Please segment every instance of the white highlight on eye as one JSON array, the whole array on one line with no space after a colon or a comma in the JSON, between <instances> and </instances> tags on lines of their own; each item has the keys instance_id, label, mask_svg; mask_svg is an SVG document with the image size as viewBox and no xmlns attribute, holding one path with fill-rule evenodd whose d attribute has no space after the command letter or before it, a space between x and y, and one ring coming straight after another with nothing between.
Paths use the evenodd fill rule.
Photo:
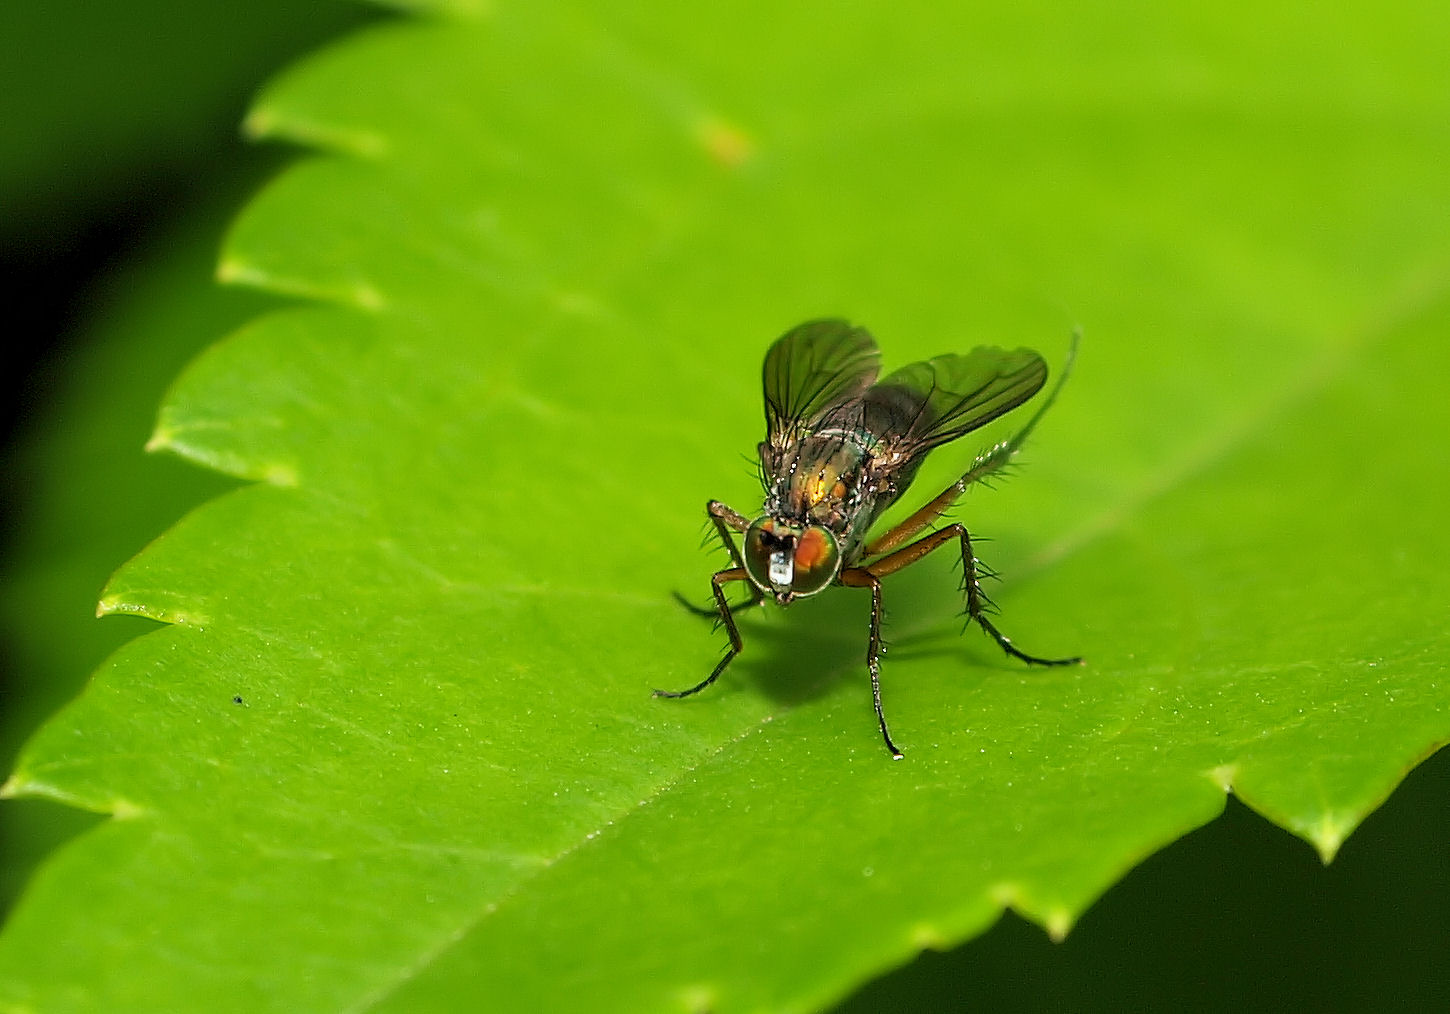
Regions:
<instances>
[{"instance_id":1,"label":"white highlight on eye","mask_svg":"<svg viewBox=\"0 0 1450 1014\"><path fill-rule=\"evenodd\" d=\"M794 561L792 552L778 551L770 554L768 573L769 579L772 584L778 586L790 586L793 582Z\"/></svg>"}]
</instances>

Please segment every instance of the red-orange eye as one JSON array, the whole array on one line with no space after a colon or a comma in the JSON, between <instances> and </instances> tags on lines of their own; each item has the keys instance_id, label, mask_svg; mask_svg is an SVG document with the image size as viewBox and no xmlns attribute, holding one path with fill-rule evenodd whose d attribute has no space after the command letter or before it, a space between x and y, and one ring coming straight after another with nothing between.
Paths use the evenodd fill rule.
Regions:
<instances>
[{"instance_id":1,"label":"red-orange eye","mask_svg":"<svg viewBox=\"0 0 1450 1014\"><path fill-rule=\"evenodd\" d=\"M793 590L797 595L810 595L826 587L836 575L839 562L839 549L834 536L829 530L821 526L810 526L801 533L794 554L795 568Z\"/></svg>"},{"instance_id":2,"label":"red-orange eye","mask_svg":"<svg viewBox=\"0 0 1450 1014\"><path fill-rule=\"evenodd\" d=\"M813 569L829 554L831 547L824 529L816 525L807 529L801 536L794 555L797 568L808 571Z\"/></svg>"}]
</instances>

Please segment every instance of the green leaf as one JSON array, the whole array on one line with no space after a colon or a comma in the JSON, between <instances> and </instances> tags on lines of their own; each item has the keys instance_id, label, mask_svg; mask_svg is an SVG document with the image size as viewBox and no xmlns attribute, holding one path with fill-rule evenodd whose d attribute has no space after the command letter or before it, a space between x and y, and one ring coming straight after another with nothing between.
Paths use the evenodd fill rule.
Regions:
<instances>
[{"instance_id":1,"label":"green leaf","mask_svg":"<svg viewBox=\"0 0 1450 1014\"><path fill-rule=\"evenodd\" d=\"M225 9L181 8L168 0L139 0L119 5L3 5L0 17L0 264L8 298L7 389L24 424L4 434L8 483L0 619L7 651L0 667L0 751L6 767L41 719L79 691L88 673L122 642L154 625L147 621L94 623L95 596L115 566L201 497L235 484L170 457L137 463L160 396L195 351L277 300L258 292L210 286L222 226L264 172L275 173L283 152L245 146L235 126L260 81L299 52L379 14L350 0L305 4L265 0ZM41 801L0 808L0 910L7 910L32 866L58 841L96 818ZM100 269L130 246L165 253L149 257L127 250L128 264L116 271Z\"/></svg>"},{"instance_id":2,"label":"green leaf","mask_svg":"<svg viewBox=\"0 0 1450 1014\"><path fill-rule=\"evenodd\" d=\"M140 447L154 418L155 402L208 334L218 337L277 302L258 293L209 285L217 241L239 201L234 184L211 196L208 207L193 208L186 230L171 229L155 239L164 246L164 261L129 267L110 280L107 319L76 340L65 361L68 375L46 413L46 424L6 461L26 504L13 549L6 555L0 600L9 669L0 739L8 758L44 718L82 690L86 675L125 641L156 626L140 618L95 623L95 597L115 563L195 503L236 483L165 455L143 459ZM0 869L7 909L26 871L80 816L48 804L0 805L0 841L5 849Z\"/></svg>"},{"instance_id":3,"label":"green leaf","mask_svg":"<svg viewBox=\"0 0 1450 1014\"><path fill-rule=\"evenodd\" d=\"M253 483L200 507L115 575L101 607L172 624L121 648L78 701L37 733L7 791L59 799L116 817L56 855L13 916L0 943L0 997L19 1006L273 1009L538 1009L812 1009L909 956L977 934L1009 905L1060 934L1133 863L1221 811L1226 788L1329 856L1416 762L1450 737L1445 651L1444 407L1447 181L1441 8L1310 12L1287 6L1189 16L1149 6L1057 12L663 8L646 16L534 5L377 29L296 69L257 104L251 128L330 150L281 176L239 220L221 262L228 279L315 300L259 319L193 362L166 399L152 445ZM760 439L759 360L769 339L801 318L842 313L871 326L893 367L978 343L1034 344L1059 362L1072 321L1086 329L1079 369L1006 486L972 492L959 510L1004 575L1001 626L1030 651L1086 654L1086 669L1022 670L961 624L950 561L932 559L889 580L885 703L906 760L893 764L879 742L864 675L865 601L847 590L742 621L747 651L709 692L683 702L650 699L649 688L691 686L713 664L723 636L670 601L673 590L703 597L711 562L696 550L707 497L750 511L759 494L739 456ZM938 452L916 490L930 496L971 458Z\"/></svg>"}]
</instances>

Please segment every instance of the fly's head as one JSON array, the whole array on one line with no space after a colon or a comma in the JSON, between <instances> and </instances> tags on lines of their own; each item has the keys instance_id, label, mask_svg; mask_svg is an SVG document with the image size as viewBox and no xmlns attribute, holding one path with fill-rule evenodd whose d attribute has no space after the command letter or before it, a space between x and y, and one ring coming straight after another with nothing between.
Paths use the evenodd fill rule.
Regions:
<instances>
[{"instance_id":1,"label":"fly's head","mask_svg":"<svg viewBox=\"0 0 1450 1014\"><path fill-rule=\"evenodd\" d=\"M815 524L797 524L788 519L765 515L754 521L745 533L743 558L748 576L758 588L771 594L780 605L786 605L795 598L813 595L827 587L840 572L842 556L836 536L828 528Z\"/></svg>"}]
</instances>

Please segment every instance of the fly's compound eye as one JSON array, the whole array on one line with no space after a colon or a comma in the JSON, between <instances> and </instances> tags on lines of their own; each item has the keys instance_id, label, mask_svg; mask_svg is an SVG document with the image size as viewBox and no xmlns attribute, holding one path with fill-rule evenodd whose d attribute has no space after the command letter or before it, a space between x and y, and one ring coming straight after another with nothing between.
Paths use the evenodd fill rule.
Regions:
<instances>
[{"instance_id":1,"label":"fly's compound eye","mask_svg":"<svg viewBox=\"0 0 1450 1014\"><path fill-rule=\"evenodd\" d=\"M744 562L751 581L763 590L769 590L778 597L812 595L826 588L836 576L840 562L839 547L834 535L826 528L816 525L802 528L764 517L755 521L747 530L744 541Z\"/></svg>"},{"instance_id":2,"label":"fly's compound eye","mask_svg":"<svg viewBox=\"0 0 1450 1014\"><path fill-rule=\"evenodd\" d=\"M792 587L795 595L810 595L822 590L830 584L837 574L840 562L839 548L834 535L825 527L814 525L806 528L797 539L794 554L794 579Z\"/></svg>"},{"instance_id":3,"label":"fly's compound eye","mask_svg":"<svg viewBox=\"0 0 1450 1014\"><path fill-rule=\"evenodd\" d=\"M789 589L794 579L794 561L795 535L787 528L778 525L770 517L761 517L751 524L745 535L743 555L747 573L753 583L763 590L781 591Z\"/></svg>"}]
</instances>

